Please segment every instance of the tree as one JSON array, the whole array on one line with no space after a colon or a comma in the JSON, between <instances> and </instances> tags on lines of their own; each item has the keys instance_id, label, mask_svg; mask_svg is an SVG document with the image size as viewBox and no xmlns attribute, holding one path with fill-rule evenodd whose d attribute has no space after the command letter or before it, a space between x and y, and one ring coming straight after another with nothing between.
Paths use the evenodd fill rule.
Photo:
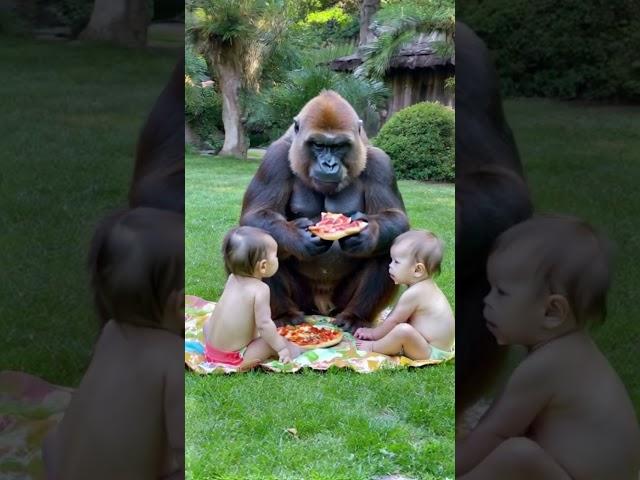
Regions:
<instances>
[{"instance_id":1,"label":"tree","mask_svg":"<svg viewBox=\"0 0 640 480\"><path fill-rule=\"evenodd\" d=\"M442 0L438 2L426 2L422 0L415 0L411 2L401 2L388 4L376 14L370 28L374 35L374 40L359 47L363 62L354 72L356 76L363 76L371 78L383 78L392 58L405 44L409 43L422 33L433 33L435 38L432 45L436 54L442 57L452 56L454 52L455 8L453 0Z\"/></svg>"},{"instance_id":2,"label":"tree","mask_svg":"<svg viewBox=\"0 0 640 480\"><path fill-rule=\"evenodd\" d=\"M106 41L133 47L141 47L147 44L147 29L150 21L151 11L147 0L95 0L94 6L89 23L79 36L82 39Z\"/></svg>"},{"instance_id":3,"label":"tree","mask_svg":"<svg viewBox=\"0 0 640 480\"><path fill-rule=\"evenodd\" d=\"M373 17L380 7L380 0L361 0L360 17L360 24L359 41L358 46L361 46L375 40L373 34L368 30Z\"/></svg>"},{"instance_id":4,"label":"tree","mask_svg":"<svg viewBox=\"0 0 640 480\"><path fill-rule=\"evenodd\" d=\"M209 71L218 81L223 100L222 113L225 135L224 145L219 154L247 158L248 143L240 100L240 93L243 87L257 90L265 59L273 52L287 28L287 23L281 14L283 10L282 2L275 1L269 2L258 0L187 0L186 32L189 40L206 60Z\"/></svg>"}]
</instances>

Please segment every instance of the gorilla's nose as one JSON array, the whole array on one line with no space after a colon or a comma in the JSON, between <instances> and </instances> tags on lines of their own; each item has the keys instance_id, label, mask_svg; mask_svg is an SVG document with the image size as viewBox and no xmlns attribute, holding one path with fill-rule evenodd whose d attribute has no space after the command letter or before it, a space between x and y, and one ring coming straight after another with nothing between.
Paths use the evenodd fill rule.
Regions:
<instances>
[{"instance_id":1,"label":"gorilla's nose","mask_svg":"<svg viewBox=\"0 0 640 480\"><path fill-rule=\"evenodd\" d=\"M338 167L338 164L334 158L330 157L322 160L322 165L325 170L332 173L336 171Z\"/></svg>"}]
</instances>

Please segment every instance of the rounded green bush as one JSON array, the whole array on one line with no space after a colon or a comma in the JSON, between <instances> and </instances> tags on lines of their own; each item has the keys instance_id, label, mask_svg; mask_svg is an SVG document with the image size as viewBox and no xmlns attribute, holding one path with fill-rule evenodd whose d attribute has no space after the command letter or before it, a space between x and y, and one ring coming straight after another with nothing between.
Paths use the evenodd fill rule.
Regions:
<instances>
[{"instance_id":1,"label":"rounded green bush","mask_svg":"<svg viewBox=\"0 0 640 480\"><path fill-rule=\"evenodd\" d=\"M438 103L422 102L406 108L396 113L387 121L373 141L374 145L385 151L392 160L396 175L400 179L443 181L452 182L455 177L455 119L453 109L442 105Z\"/></svg>"}]
</instances>

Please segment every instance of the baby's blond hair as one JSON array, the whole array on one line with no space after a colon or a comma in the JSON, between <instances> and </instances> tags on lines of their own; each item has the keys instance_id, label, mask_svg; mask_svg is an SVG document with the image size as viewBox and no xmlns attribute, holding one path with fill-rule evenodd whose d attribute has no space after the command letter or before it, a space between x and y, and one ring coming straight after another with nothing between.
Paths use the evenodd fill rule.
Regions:
<instances>
[{"instance_id":1,"label":"baby's blond hair","mask_svg":"<svg viewBox=\"0 0 640 480\"><path fill-rule=\"evenodd\" d=\"M584 326L591 321L595 323L602 323L606 316L606 297L611 281L611 264L612 250L610 242L588 223L575 217L559 215L540 215L514 226L499 236L493 247L491 255L517 247L523 261L536 263L532 281L538 281L540 288L546 287L553 293L564 295L567 299L578 324Z\"/></svg>"},{"instance_id":2,"label":"baby's blond hair","mask_svg":"<svg viewBox=\"0 0 640 480\"><path fill-rule=\"evenodd\" d=\"M415 262L424 264L429 278L440 273L444 249L444 242L431 232L422 230L410 230L398 236L393 243L395 247L402 243L408 245L409 249L409 253L413 258Z\"/></svg>"}]
</instances>

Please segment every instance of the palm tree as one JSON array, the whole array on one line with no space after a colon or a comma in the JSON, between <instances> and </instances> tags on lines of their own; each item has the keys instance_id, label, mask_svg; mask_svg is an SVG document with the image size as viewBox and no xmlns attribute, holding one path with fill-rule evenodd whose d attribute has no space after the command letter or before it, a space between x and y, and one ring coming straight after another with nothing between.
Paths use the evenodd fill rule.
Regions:
<instances>
[{"instance_id":1,"label":"palm tree","mask_svg":"<svg viewBox=\"0 0 640 480\"><path fill-rule=\"evenodd\" d=\"M151 18L149 5L146 0L96 0L89 23L81 33L80 38L91 40L96 40L112 42L128 46L139 47L146 45L147 37L147 29Z\"/></svg>"},{"instance_id":2,"label":"palm tree","mask_svg":"<svg viewBox=\"0 0 640 480\"><path fill-rule=\"evenodd\" d=\"M284 10L282 1L248 0L186 0L186 36L205 59L210 73L218 82L223 99L222 115L225 134L224 144L220 154L246 158L248 146L239 94L244 87L257 90L265 58L273 52L285 30L287 25L281 15Z\"/></svg>"},{"instance_id":3,"label":"palm tree","mask_svg":"<svg viewBox=\"0 0 640 480\"><path fill-rule=\"evenodd\" d=\"M375 35L375 41L359 46L363 62L355 71L356 76L362 76L372 78L382 78L389 67L390 60L402 46L410 42L422 33L434 33L439 40L433 42L435 53L442 57L453 55L454 45L455 19L455 8L453 2L435 2L429 6L421 5L420 7L406 8L399 4L380 12L369 28Z\"/></svg>"}]
</instances>

